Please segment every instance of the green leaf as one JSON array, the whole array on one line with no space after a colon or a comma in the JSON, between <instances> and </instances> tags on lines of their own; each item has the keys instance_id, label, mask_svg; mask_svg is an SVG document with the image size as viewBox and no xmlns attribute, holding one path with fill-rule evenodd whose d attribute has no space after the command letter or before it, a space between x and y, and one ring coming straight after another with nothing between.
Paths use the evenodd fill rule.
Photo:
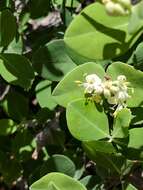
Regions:
<instances>
[{"instance_id":1,"label":"green leaf","mask_svg":"<svg viewBox=\"0 0 143 190\"><path fill-rule=\"evenodd\" d=\"M20 162L19 162L15 159L11 159L11 160L7 157L8 158L4 161L2 169L2 175L7 183L12 184L12 182L16 180L21 176L22 172L22 167Z\"/></svg>"},{"instance_id":2,"label":"green leaf","mask_svg":"<svg viewBox=\"0 0 143 190\"><path fill-rule=\"evenodd\" d=\"M143 108L142 107L138 107L136 108L132 108L131 110L132 114L132 118L131 125L135 125L134 126L143 124L143 113L142 115L143 111Z\"/></svg>"},{"instance_id":3,"label":"green leaf","mask_svg":"<svg viewBox=\"0 0 143 190\"><path fill-rule=\"evenodd\" d=\"M128 62L128 64L132 64L136 69L143 70L143 52L142 54L143 50L143 42L139 43L139 44L136 49L133 53L131 57Z\"/></svg>"},{"instance_id":4,"label":"green leaf","mask_svg":"<svg viewBox=\"0 0 143 190\"><path fill-rule=\"evenodd\" d=\"M8 119L0 119L0 135L5 135L3 136L13 134L17 129L17 128L14 122L12 121L14 120Z\"/></svg>"},{"instance_id":5,"label":"green leaf","mask_svg":"<svg viewBox=\"0 0 143 190\"><path fill-rule=\"evenodd\" d=\"M31 85L34 78L34 72L30 62L26 57L16 54L1 54L0 57L0 73L3 78L8 82L15 85L18 85L26 89L30 88Z\"/></svg>"},{"instance_id":6,"label":"green leaf","mask_svg":"<svg viewBox=\"0 0 143 190\"><path fill-rule=\"evenodd\" d=\"M134 6L132 6L132 13L131 17L129 21L129 25L128 29L130 34L134 34L140 29L143 27L143 12L142 14L143 6L143 2L142 0Z\"/></svg>"},{"instance_id":7,"label":"green leaf","mask_svg":"<svg viewBox=\"0 0 143 190\"><path fill-rule=\"evenodd\" d=\"M52 80L53 81L57 81L61 80L61 78L76 66L75 64L70 58L66 52L65 45L63 41L64 40L55 40L47 44L36 51L33 57L33 65L35 69L38 73L41 76L46 79Z\"/></svg>"},{"instance_id":8,"label":"green leaf","mask_svg":"<svg viewBox=\"0 0 143 190\"><path fill-rule=\"evenodd\" d=\"M12 53L15 54L13 53L20 54L21 56L23 48L23 43L22 38L17 39L19 40L14 39L9 45L8 48L3 52L8 53Z\"/></svg>"},{"instance_id":9,"label":"green leaf","mask_svg":"<svg viewBox=\"0 0 143 190\"><path fill-rule=\"evenodd\" d=\"M131 120L131 111L129 109L125 108L123 109L122 110L118 112L117 116L114 118L114 122L112 136L113 140L115 138L124 138L128 136L128 131Z\"/></svg>"},{"instance_id":10,"label":"green leaf","mask_svg":"<svg viewBox=\"0 0 143 190\"><path fill-rule=\"evenodd\" d=\"M68 127L72 135L79 140L84 141L89 141L96 140L104 138L110 138L109 133L108 124L108 120L106 115L102 109L102 108L96 106L94 102L88 102L87 106L85 103L85 99L81 99L72 102L68 104L66 115Z\"/></svg>"},{"instance_id":11,"label":"green leaf","mask_svg":"<svg viewBox=\"0 0 143 190\"><path fill-rule=\"evenodd\" d=\"M137 149L142 147L143 145L142 134L143 136L143 128L132 128L134 129L130 129L129 132L130 136L129 137L129 145L128 146L129 148L133 148Z\"/></svg>"},{"instance_id":12,"label":"green leaf","mask_svg":"<svg viewBox=\"0 0 143 190\"><path fill-rule=\"evenodd\" d=\"M75 173L75 165L67 156L55 154L56 155L53 155L42 165L41 170L41 176L43 176L47 174L47 173L54 172L58 172L63 173L69 176L73 177Z\"/></svg>"},{"instance_id":13,"label":"green leaf","mask_svg":"<svg viewBox=\"0 0 143 190\"><path fill-rule=\"evenodd\" d=\"M126 52L135 42L141 33L140 31L136 36L134 36L129 34L128 31L128 22L129 18L128 16L120 17L114 17L110 16L106 13L104 5L103 5L99 3L93 3L86 8L77 16L75 18L71 24L66 31L64 39L66 44L68 48L80 55L86 58L94 60L101 59L111 59L116 57Z\"/></svg>"},{"instance_id":14,"label":"green leaf","mask_svg":"<svg viewBox=\"0 0 143 190\"><path fill-rule=\"evenodd\" d=\"M29 116L29 110L28 99L24 96L21 94L17 92L13 91L14 92L10 92L7 96L5 100L4 105L5 110L11 118L17 121L21 121L20 122L25 119Z\"/></svg>"},{"instance_id":15,"label":"green leaf","mask_svg":"<svg viewBox=\"0 0 143 190\"><path fill-rule=\"evenodd\" d=\"M33 150L34 152L34 149L32 145L33 139L34 138L32 134L31 135L30 130L27 130L29 129L24 126L28 125L28 123L25 123L25 125L23 125L25 128L22 129L22 124L21 126L20 124L19 129L20 129L22 130L18 130L16 134L15 133L15 137L12 140L11 147L12 145L11 149L13 153L19 161L23 161L27 160L29 161L30 156L31 158L32 152Z\"/></svg>"},{"instance_id":16,"label":"green leaf","mask_svg":"<svg viewBox=\"0 0 143 190\"><path fill-rule=\"evenodd\" d=\"M32 187L31 185L30 190L43 190L47 189L49 184L51 184L51 182L60 190L86 190L86 189L81 183L70 177L60 173L58 173L54 172L56 173L51 173L43 177L39 180L32 184Z\"/></svg>"},{"instance_id":17,"label":"green leaf","mask_svg":"<svg viewBox=\"0 0 143 190\"><path fill-rule=\"evenodd\" d=\"M116 151L114 147L111 142L105 141L88 141L86 142L87 141L83 142L83 146L89 147L87 148L91 150L89 151L91 151L93 155L96 154L97 151L100 152L112 154L112 153L116 153Z\"/></svg>"},{"instance_id":18,"label":"green leaf","mask_svg":"<svg viewBox=\"0 0 143 190\"><path fill-rule=\"evenodd\" d=\"M86 186L88 190L97 190L99 186L100 183L101 185L101 180L97 175L93 176L95 175L90 175L83 177L80 181L82 184Z\"/></svg>"},{"instance_id":19,"label":"green leaf","mask_svg":"<svg viewBox=\"0 0 143 190\"><path fill-rule=\"evenodd\" d=\"M59 188L57 188L57 186L51 181L48 186L48 190L59 190Z\"/></svg>"},{"instance_id":20,"label":"green leaf","mask_svg":"<svg viewBox=\"0 0 143 190\"><path fill-rule=\"evenodd\" d=\"M142 93L143 95L143 90L142 86L143 82L143 72L140 71L135 69L135 68L129 65L119 62L115 62L109 66L107 70L107 74L112 77L113 80L116 80L118 75L125 75L127 79L128 82L130 82L130 86L134 89L134 92L130 94L131 96L132 97L128 99L127 104L130 107L137 107L142 105L143 104Z\"/></svg>"},{"instance_id":21,"label":"green leaf","mask_svg":"<svg viewBox=\"0 0 143 190\"><path fill-rule=\"evenodd\" d=\"M5 47L9 45L9 44L14 38L16 34L16 20L12 13L9 9L7 9L3 10L0 14L0 26L1 24L0 31L0 46L1 46Z\"/></svg>"},{"instance_id":22,"label":"green leaf","mask_svg":"<svg viewBox=\"0 0 143 190\"><path fill-rule=\"evenodd\" d=\"M126 189L127 190L136 190L138 189L131 184L129 184Z\"/></svg>"},{"instance_id":23,"label":"green leaf","mask_svg":"<svg viewBox=\"0 0 143 190\"><path fill-rule=\"evenodd\" d=\"M123 156L116 154L107 153L98 151L95 150L97 149L93 147L86 143L83 143L83 146L86 153L89 158L96 162L97 166L105 169L111 174L111 173L118 174L118 175L122 173L121 171L125 161L125 158ZM112 145L108 145L109 147Z\"/></svg>"},{"instance_id":24,"label":"green leaf","mask_svg":"<svg viewBox=\"0 0 143 190\"><path fill-rule=\"evenodd\" d=\"M51 83L52 85L51 81L45 80L46 81L41 81L36 87L36 97L39 103L42 108L46 107L50 109L51 111L54 107L55 109L56 104L51 94Z\"/></svg>"},{"instance_id":25,"label":"green leaf","mask_svg":"<svg viewBox=\"0 0 143 190\"><path fill-rule=\"evenodd\" d=\"M66 107L68 103L74 100L79 98L83 98L84 96L84 88L77 85L75 81L79 81L84 82L85 80L85 74L93 74L93 73L98 75L99 77L103 79L105 74L104 69L99 65L95 63L91 62L90 63L86 63L77 67L74 69L61 80L59 84L58 84L53 92L53 95L56 102L61 105L65 107Z\"/></svg>"}]
</instances>

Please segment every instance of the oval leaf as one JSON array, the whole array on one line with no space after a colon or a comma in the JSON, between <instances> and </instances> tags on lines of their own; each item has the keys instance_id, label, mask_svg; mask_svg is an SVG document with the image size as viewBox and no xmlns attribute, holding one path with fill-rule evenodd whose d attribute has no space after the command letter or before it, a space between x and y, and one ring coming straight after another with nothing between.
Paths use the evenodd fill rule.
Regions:
<instances>
[{"instance_id":1,"label":"oval leaf","mask_svg":"<svg viewBox=\"0 0 143 190\"><path fill-rule=\"evenodd\" d=\"M57 188L59 190L86 190L86 189L81 183L70 177L60 173L51 173L43 177L39 180L33 184L32 185L30 188L30 190L45 190L45 189L49 190L49 188L47 187L51 186L51 182L52 183L54 184L54 188Z\"/></svg>"},{"instance_id":2,"label":"oval leaf","mask_svg":"<svg viewBox=\"0 0 143 190\"><path fill-rule=\"evenodd\" d=\"M42 47L38 50L36 52L33 57L33 65L35 69L38 73L41 76L46 79L48 79L52 81L57 81L62 80L60 79L77 65L70 59L70 58L66 52L65 45L63 41L64 40L55 40L51 42Z\"/></svg>"},{"instance_id":3,"label":"oval leaf","mask_svg":"<svg viewBox=\"0 0 143 190\"><path fill-rule=\"evenodd\" d=\"M129 109L125 108L121 110L120 110L114 120L114 124L113 129L112 136L113 140L115 138L124 138L128 136L128 129L132 118L131 115L131 111Z\"/></svg>"},{"instance_id":4,"label":"oval leaf","mask_svg":"<svg viewBox=\"0 0 143 190\"><path fill-rule=\"evenodd\" d=\"M75 164L67 157L63 155L60 155L56 154L54 155L53 155L42 165L41 170L41 176L43 176L48 173L53 172L58 172L63 173L72 177L74 176L75 172Z\"/></svg>"},{"instance_id":5,"label":"oval leaf","mask_svg":"<svg viewBox=\"0 0 143 190\"><path fill-rule=\"evenodd\" d=\"M129 18L128 16L120 17L114 17L107 15L104 5L103 5L99 3L96 3L92 4L86 8L77 16L75 18L67 30L65 34L65 39L64 37L65 43L66 43L68 48L72 50L78 54L89 59L95 60L100 59L107 59L116 57L124 53L133 45L140 33L133 38L133 36L128 33L128 22Z\"/></svg>"},{"instance_id":6,"label":"oval leaf","mask_svg":"<svg viewBox=\"0 0 143 190\"><path fill-rule=\"evenodd\" d=\"M34 72L29 60L25 57L17 54L1 54L0 57L0 73L3 78L8 82L15 85L18 85L26 89L30 88L31 85L34 78Z\"/></svg>"},{"instance_id":7,"label":"oval leaf","mask_svg":"<svg viewBox=\"0 0 143 190\"><path fill-rule=\"evenodd\" d=\"M86 106L85 101L85 99L81 99L72 102L68 104L66 116L68 125L68 127L72 135L79 140L84 141L89 141L96 140L104 138L110 138L109 134L108 123L108 119L106 115L103 111L102 109L98 108L97 107L94 102L89 102Z\"/></svg>"},{"instance_id":8,"label":"oval leaf","mask_svg":"<svg viewBox=\"0 0 143 190\"><path fill-rule=\"evenodd\" d=\"M55 109L56 103L55 104L54 100L51 94L51 81L45 80L46 81L42 81L39 83L38 84L36 87L36 97L39 103L42 108L46 107L52 110L54 107Z\"/></svg>"}]
</instances>

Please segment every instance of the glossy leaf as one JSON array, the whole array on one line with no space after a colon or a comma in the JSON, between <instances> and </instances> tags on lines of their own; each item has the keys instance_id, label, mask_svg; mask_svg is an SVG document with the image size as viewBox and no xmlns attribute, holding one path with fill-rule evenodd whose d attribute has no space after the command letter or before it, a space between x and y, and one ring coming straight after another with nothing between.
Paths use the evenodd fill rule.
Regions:
<instances>
[{"instance_id":1,"label":"glossy leaf","mask_svg":"<svg viewBox=\"0 0 143 190\"><path fill-rule=\"evenodd\" d=\"M107 70L107 74L112 77L113 80L116 80L118 75L125 75L127 79L128 82L130 82L130 87L134 89L134 92L132 94L130 90L130 92L131 98L128 99L127 104L130 107L137 107L142 105L143 103L142 98L143 90L142 86L143 82L143 72L140 71L135 69L135 68L129 65L119 62L115 62L109 66Z\"/></svg>"},{"instance_id":2,"label":"glossy leaf","mask_svg":"<svg viewBox=\"0 0 143 190\"><path fill-rule=\"evenodd\" d=\"M53 95L56 102L61 105L65 107L66 107L68 103L74 100L79 98L83 98L84 96L84 88L80 86L77 85L76 81L79 81L84 82L85 80L85 75L88 74L93 74L93 73L98 75L102 80L105 74L104 69L99 65L95 63L91 62L90 63L86 63L77 67L74 69L68 74L64 77L56 87L54 90Z\"/></svg>"},{"instance_id":3,"label":"glossy leaf","mask_svg":"<svg viewBox=\"0 0 143 190\"><path fill-rule=\"evenodd\" d=\"M8 82L15 85L18 85L26 89L30 88L31 85L34 78L34 72L29 60L25 57L17 54L1 54L0 57L0 73L3 78Z\"/></svg>"},{"instance_id":4,"label":"glossy leaf","mask_svg":"<svg viewBox=\"0 0 143 190\"><path fill-rule=\"evenodd\" d=\"M129 34L128 31L128 22L129 18L128 16L120 17L112 17L108 15L106 13L104 5L103 5L99 3L95 3L90 5L86 8L77 16L75 18L71 24L66 31L64 39L66 44L68 48L80 55L86 58L91 59L97 60L98 59L111 59L120 55L126 52L135 42L137 38L141 33L137 33L139 34L135 36Z\"/></svg>"},{"instance_id":5,"label":"glossy leaf","mask_svg":"<svg viewBox=\"0 0 143 190\"><path fill-rule=\"evenodd\" d=\"M36 51L33 57L33 65L35 69L39 74L41 76L46 79L52 80L53 81L57 81L61 80L61 78L76 66L75 64L70 58L66 52L65 45L63 41L64 40L56 40L47 44L43 47Z\"/></svg>"},{"instance_id":6,"label":"glossy leaf","mask_svg":"<svg viewBox=\"0 0 143 190\"><path fill-rule=\"evenodd\" d=\"M33 184L32 185L30 188L32 190L45 190L45 189L49 190L48 188L50 183L50 187L52 182L54 184L54 188L57 188L59 190L86 190L86 189L81 183L70 177L60 173L51 173L43 177L39 180Z\"/></svg>"},{"instance_id":7,"label":"glossy leaf","mask_svg":"<svg viewBox=\"0 0 143 190\"><path fill-rule=\"evenodd\" d=\"M41 176L43 176L47 174L47 173L54 172L58 172L63 173L69 176L73 177L75 173L75 164L67 157L63 155L60 155L57 154L53 155L42 165L41 170Z\"/></svg>"},{"instance_id":8,"label":"glossy leaf","mask_svg":"<svg viewBox=\"0 0 143 190\"><path fill-rule=\"evenodd\" d=\"M66 115L68 127L72 135L79 140L84 141L89 141L96 140L104 138L110 138L109 133L108 124L108 120L106 115L102 109L102 108L96 106L94 102L88 102L86 105L85 100L86 99L81 99L72 102L68 104L67 109Z\"/></svg>"},{"instance_id":9,"label":"glossy leaf","mask_svg":"<svg viewBox=\"0 0 143 190\"><path fill-rule=\"evenodd\" d=\"M54 107L55 109L56 104L51 94L51 81L45 80L46 81L42 81L39 83L38 84L36 87L36 95L38 102L42 108L46 107L52 110Z\"/></svg>"}]
</instances>

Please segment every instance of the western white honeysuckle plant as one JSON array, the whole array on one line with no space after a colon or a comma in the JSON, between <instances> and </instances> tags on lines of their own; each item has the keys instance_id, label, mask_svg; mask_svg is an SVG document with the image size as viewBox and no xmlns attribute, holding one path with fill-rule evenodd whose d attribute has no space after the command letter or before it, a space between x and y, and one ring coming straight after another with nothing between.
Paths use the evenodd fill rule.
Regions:
<instances>
[{"instance_id":1,"label":"western white honeysuckle plant","mask_svg":"<svg viewBox=\"0 0 143 190\"><path fill-rule=\"evenodd\" d=\"M97 179L93 179L95 186L91 185L92 178L83 173L84 178L73 177L79 179L86 186L88 190L103 189L114 189L129 190L134 188L130 183L130 177L136 165L142 166L142 162L143 158L142 153L142 138L143 132L141 115L143 102L143 73L140 65L143 63L142 54L142 44L137 48L127 62L130 52L134 48L142 33L143 22L142 11L143 6L142 1L134 5L128 0L102 0L104 1L94 3L82 10L73 20L66 30L64 37L63 45L58 45L61 50L64 46L68 55L67 64L71 64L71 59L75 64L59 82L52 93L54 101L61 106L66 108L66 119L68 128L73 137L81 142L83 149L86 153L87 158L91 160L96 166L95 173L100 177L101 181L97 183ZM31 186L32 190L40 189L59 190L84 190L85 187L73 179L68 178L58 173L53 173L45 176ZM42 71L41 77L50 77L52 72L45 72L46 65ZM35 65L42 50L41 48L34 57ZM66 61L61 57L62 62ZM52 49L50 45L48 51Z\"/></svg>"},{"instance_id":2,"label":"western white honeysuckle plant","mask_svg":"<svg viewBox=\"0 0 143 190\"><path fill-rule=\"evenodd\" d=\"M2 0L0 4L0 189L27 189L29 184L31 190L122 190L143 189L143 118L143 0L52 0Z\"/></svg>"},{"instance_id":3,"label":"western white honeysuckle plant","mask_svg":"<svg viewBox=\"0 0 143 190\"><path fill-rule=\"evenodd\" d=\"M133 117L132 109L138 107L142 106L143 82L143 72L135 69L134 67L121 62L114 62L105 69L100 65L94 62L89 62L77 67L69 73L62 79L53 92L53 96L57 103L65 107L66 107L66 117L69 130L74 137L82 142L83 146L89 157L97 163L97 167L106 169L110 174L111 176L115 174L121 177L121 182L124 178L124 175L127 175L126 170L130 166L130 162L134 163L137 155L135 155L136 150L135 141L138 140L133 138L133 133L141 133L143 132L142 128L135 129L131 127ZM138 148L140 148L140 142Z\"/></svg>"}]
</instances>

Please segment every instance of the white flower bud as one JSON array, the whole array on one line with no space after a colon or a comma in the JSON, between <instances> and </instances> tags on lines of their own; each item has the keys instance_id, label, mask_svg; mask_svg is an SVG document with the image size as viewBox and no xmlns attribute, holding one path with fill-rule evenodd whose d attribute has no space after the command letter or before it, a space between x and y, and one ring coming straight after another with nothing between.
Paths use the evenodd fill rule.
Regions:
<instances>
[{"instance_id":1,"label":"white flower bud","mask_svg":"<svg viewBox=\"0 0 143 190\"><path fill-rule=\"evenodd\" d=\"M131 9L131 1L129 0L118 0L118 1L124 8Z\"/></svg>"},{"instance_id":2,"label":"white flower bud","mask_svg":"<svg viewBox=\"0 0 143 190\"><path fill-rule=\"evenodd\" d=\"M111 97L111 94L110 90L105 88L104 90L104 94L105 98L109 99L107 98Z\"/></svg>"},{"instance_id":3,"label":"white flower bud","mask_svg":"<svg viewBox=\"0 0 143 190\"><path fill-rule=\"evenodd\" d=\"M119 91L119 87L115 86L112 85L110 89L110 91L114 94L118 92Z\"/></svg>"},{"instance_id":4,"label":"white flower bud","mask_svg":"<svg viewBox=\"0 0 143 190\"><path fill-rule=\"evenodd\" d=\"M130 97L126 91L119 91L116 95L116 97L118 101L119 102L123 102L128 101L126 100Z\"/></svg>"},{"instance_id":5,"label":"white flower bud","mask_svg":"<svg viewBox=\"0 0 143 190\"><path fill-rule=\"evenodd\" d=\"M119 75L117 78L118 81L126 81L126 76L122 75Z\"/></svg>"},{"instance_id":6,"label":"white flower bud","mask_svg":"<svg viewBox=\"0 0 143 190\"><path fill-rule=\"evenodd\" d=\"M105 4L105 8L108 14L114 16L124 15L125 13L124 9L121 5L117 3L114 3L111 1Z\"/></svg>"}]
</instances>

